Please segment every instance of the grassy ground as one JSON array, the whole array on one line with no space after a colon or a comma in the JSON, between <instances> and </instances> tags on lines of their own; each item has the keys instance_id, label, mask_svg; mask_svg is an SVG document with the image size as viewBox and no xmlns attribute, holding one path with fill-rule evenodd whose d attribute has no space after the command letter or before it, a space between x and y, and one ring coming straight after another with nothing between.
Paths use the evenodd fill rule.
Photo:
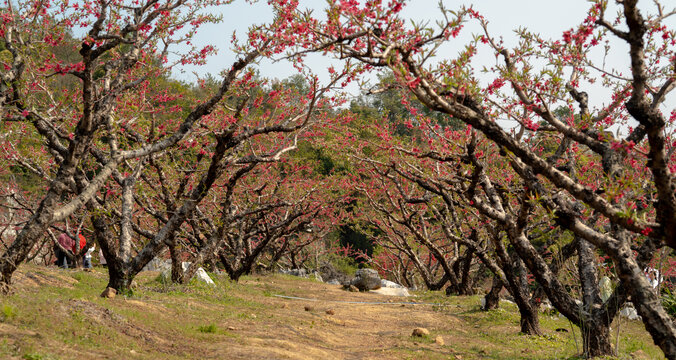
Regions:
<instances>
[{"instance_id":1,"label":"grassy ground","mask_svg":"<svg viewBox=\"0 0 676 360\"><path fill-rule=\"evenodd\" d=\"M15 294L0 298L0 358L25 359L299 359L572 359L580 352L579 331L563 319L542 314L540 319L547 334L541 338L518 334L518 313L514 305L503 302L500 310L485 312L479 310L479 297L445 297L441 293L421 292L414 298L397 298L368 293L350 293L315 281L279 275L245 277L237 284L215 276L216 287L199 284L176 286L156 281L157 273L142 273L137 280L140 285L132 295L106 299L98 297L107 282L107 275L102 268L90 273L24 265L16 276ZM639 322L623 319L621 324L613 323L613 334L619 338L620 358L661 359L661 354ZM410 332L417 327L425 327L432 333L424 338L412 337ZM282 295L312 298L318 301L287 299L273 295ZM438 305L398 304L409 301L434 303ZM365 302L383 302L387 304L353 304L340 301Z\"/></svg>"}]
</instances>

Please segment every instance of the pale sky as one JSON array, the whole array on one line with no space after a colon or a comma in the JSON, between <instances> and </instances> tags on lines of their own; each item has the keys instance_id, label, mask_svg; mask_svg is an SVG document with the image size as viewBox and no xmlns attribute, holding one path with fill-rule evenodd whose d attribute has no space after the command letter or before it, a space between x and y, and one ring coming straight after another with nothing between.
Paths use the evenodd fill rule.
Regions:
<instances>
[{"instance_id":1,"label":"pale sky","mask_svg":"<svg viewBox=\"0 0 676 360\"><path fill-rule=\"evenodd\" d=\"M504 36L507 44L515 44L516 40L512 30L522 26L548 37L560 37L562 32L578 24L585 18L589 3L585 0L556 1L552 0L495 0L461 1L443 0L445 7L449 9L456 9L463 5L471 5L488 19L493 33ZM201 29L196 43L203 45L213 45L219 49L219 54L211 58L206 66L186 68L184 74L177 74L181 79L189 80L193 77L192 72L217 74L234 61L234 56L230 50L231 34L236 31L240 39L244 37L246 30L250 25L268 22L272 20L273 15L266 1L261 1L251 4L243 0L235 0L233 4L223 7L223 23L206 26ZM438 0L413 0L404 8L403 15L417 21L439 19ZM285 77L294 73L294 70L289 68L288 64L277 63L260 66L261 75L273 77ZM325 3L321 0L301 0L301 7L310 7L315 9L315 16L320 18L321 10ZM318 66L326 67L326 59L316 61ZM471 31L479 32L479 28L473 28ZM468 36L470 31L463 31Z\"/></svg>"},{"instance_id":2,"label":"pale sky","mask_svg":"<svg viewBox=\"0 0 676 360\"><path fill-rule=\"evenodd\" d=\"M580 23L585 17L590 4L585 0L568 0L564 1L544 0L495 0L463 1L443 0L444 6L449 9L456 9L463 5L471 5L489 20L491 32L504 36L506 44L515 44L516 38L512 30L522 26L548 37L560 37L562 32ZM223 23L206 26L201 29L196 43L203 45L213 45L220 50L217 56L212 57L206 66L184 69L186 73L178 76L186 80L192 77L191 72L195 71L199 74L217 74L234 61L234 56L230 50L230 40L232 32L236 31L240 39L244 37L246 30L250 25L263 23L271 21L273 15L266 1L262 0L252 4L244 0L236 0L231 4L223 7ZM403 15L417 22L438 19L440 15L437 0L411 0L404 10ZM282 77L295 73L285 64L278 63L259 67L263 76ZM325 4L323 0L301 0L301 7L309 7L315 9L315 16L320 17L322 8ZM463 31L467 36L472 31L478 32L479 28L473 28L469 31ZM652 2L648 4L652 7Z\"/></svg>"},{"instance_id":3,"label":"pale sky","mask_svg":"<svg viewBox=\"0 0 676 360\"><path fill-rule=\"evenodd\" d=\"M507 47L516 46L518 40L513 30L520 27L524 27L547 38L560 39L563 32L582 23L591 4L586 0L569 0L565 1L543 0L487 0L467 1L443 0L444 6L450 10L457 9L464 5L471 5L489 21L489 29L494 36L502 36ZM219 54L210 58L206 66L186 68L183 73L175 73L176 77L188 81L195 81L194 70L200 77L208 73L215 75L231 65L235 58L230 49L231 32L236 31L240 39L245 37L247 28L252 25L271 21L273 16L266 0L260 0L252 4L244 0L236 0L223 8L223 22L202 28L196 42L201 45L212 45L219 49ZM401 14L417 22L429 20L432 25L440 16L437 0L411 0ZM262 76L281 79L297 73L287 62L272 63L266 59L258 68ZM480 33L480 28L473 21L462 31L461 36L441 49L439 56L453 57L466 43L472 33ZM605 60L607 65L628 69L628 45L622 41L617 40L612 43L612 53ZM313 55L305 61L321 79L327 79L326 69L332 61L319 55ZM599 86L585 88L590 94L590 105L601 106L610 102L609 93ZM300 0L302 8L315 8L315 17L323 18L322 9L326 3L322 0ZM477 57L485 65L495 64L495 56L491 53L484 53L480 51ZM672 93L662 109L667 115L676 105L676 96ZM640 6L644 12L655 13L655 7L652 1L642 0ZM610 1L611 5L606 17L611 21L618 9L614 2ZM676 29L676 16L667 21L671 29ZM346 90L354 95L359 90L354 86ZM662 3L672 4L674 0L669 0Z\"/></svg>"}]
</instances>

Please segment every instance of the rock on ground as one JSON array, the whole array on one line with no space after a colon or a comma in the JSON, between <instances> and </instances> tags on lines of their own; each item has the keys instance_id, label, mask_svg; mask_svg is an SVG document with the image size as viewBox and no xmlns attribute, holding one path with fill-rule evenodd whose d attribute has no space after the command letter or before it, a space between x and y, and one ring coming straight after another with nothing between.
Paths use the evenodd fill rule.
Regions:
<instances>
[{"instance_id":1,"label":"rock on ground","mask_svg":"<svg viewBox=\"0 0 676 360\"><path fill-rule=\"evenodd\" d=\"M430 335L430 331L425 328L419 327L420 328L415 328L412 333L412 336L422 337Z\"/></svg>"},{"instance_id":2,"label":"rock on ground","mask_svg":"<svg viewBox=\"0 0 676 360\"><path fill-rule=\"evenodd\" d=\"M386 288L405 288L404 286L399 284L385 279L381 279L381 287Z\"/></svg>"},{"instance_id":3,"label":"rock on ground","mask_svg":"<svg viewBox=\"0 0 676 360\"><path fill-rule=\"evenodd\" d=\"M323 283L323 279L321 274L317 271L313 271L309 272L305 269L301 268L302 269L291 269L285 270L283 269L279 271L281 273L286 275L290 275L305 278L310 278Z\"/></svg>"},{"instance_id":4,"label":"rock on ground","mask_svg":"<svg viewBox=\"0 0 676 360\"><path fill-rule=\"evenodd\" d=\"M315 280L319 282L323 282L323 279L320 273L316 271L314 271L314 272L310 274L310 278Z\"/></svg>"},{"instance_id":5,"label":"rock on ground","mask_svg":"<svg viewBox=\"0 0 676 360\"><path fill-rule=\"evenodd\" d=\"M395 296L406 297L411 296L406 288L396 288L382 287L382 288L374 290L370 290L370 293L371 292L383 295Z\"/></svg>"},{"instance_id":6,"label":"rock on ground","mask_svg":"<svg viewBox=\"0 0 676 360\"><path fill-rule=\"evenodd\" d=\"M609 277L605 276L603 276L599 282L600 294L600 296L603 302L605 302L612 295L613 291L612 283Z\"/></svg>"},{"instance_id":7,"label":"rock on ground","mask_svg":"<svg viewBox=\"0 0 676 360\"><path fill-rule=\"evenodd\" d=\"M201 282L211 285L215 285L214 281L210 277L202 267L199 267L191 279L196 279ZM171 262L169 261L164 262L160 267L161 271L161 276L166 279L171 279ZM181 265L184 273L188 269L192 262L182 262Z\"/></svg>"},{"instance_id":8,"label":"rock on ground","mask_svg":"<svg viewBox=\"0 0 676 360\"><path fill-rule=\"evenodd\" d=\"M117 292L116 289L109 287L107 287L101 294L100 296L104 298L113 298L115 297Z\"/></svg>"},{"instance_id":9,"label":"rock on ground","mask_svg":"<svg viewBox=\"0 0 676 360\"><path fill-rule=\"evenodd\" d=\"M163 271L167 268L171 268L171 262L168 260L163 260L159 258L153 258L143 269L143 271L158 271L162 272Z\"/></svg>"},{"instance_id":10,"label":"rock on ground","mask_svg":"<svg viewBox=\"0 0 676 360\"><path fill-rule=\"evenodd\" d=\"M200 267L196 272L193 278L210 285L215 285L214 281L213 281L202 267Z\"/></svg>"},{"instance_id":11,"label":"rock on ground","mask_svg":"<svg viewBox=\"0 0 676 360\"><path fill-rule=\"evenodd\" d=\"M360 269L355 273L355 277L350 281L350 285L357 287L361 291L365 291L377 289L381 288L381 280L379 276L377 271L372 269Z\"/></svg>"},{"instance_id":12,"label":"rock on ground","mask_svg":"<svg viewBox=\"0 0 676 360\"><path fill-rule=\"evenodd\" d=\"M633 306L628 306L622 309L621 308L619 315L629 319L630 320L637 320L641 319L636 310Z\"/></svg>"},{"instance_id":13,"label":"rock on ground","mask_svg":"<svg viewBox=\"0 0 676 360\"><path fill-rule=\"evenodd\" d=\"M323 262L318 269L321 276L327 283L331 283L333 285L340 285L345 284L349 282L349 278L346 274L339 270L332 264L329 262Z\"/></svg>"},{"instance_id":14,"label":"rock on ground","mask_svg":"<svg viewBox=\"0 0 676 360\"><path fill-rule=\"evenodd\" d=\"M301 269L296 269L280 270L280 273L304 278L308 276L306 269Z\"/></svg>"}]
</instances>

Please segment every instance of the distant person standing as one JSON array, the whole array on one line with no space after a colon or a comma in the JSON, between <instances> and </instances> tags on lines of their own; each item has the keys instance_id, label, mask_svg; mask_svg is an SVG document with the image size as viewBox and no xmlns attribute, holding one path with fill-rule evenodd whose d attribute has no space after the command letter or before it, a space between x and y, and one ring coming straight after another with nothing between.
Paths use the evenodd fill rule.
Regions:
<instances>
[{"instance_id":1,"label":"distant person standing","mask_svg":"<svg viewBox=\"0 0 676 360\"><path fill-rule=\"evenodd\" d=\"M83 265L85 269L91 269L92 267L92 254L95 250L95 246L94 245L88 249L84 256L84 258Z\"/></svg>"},{"instance_id":2,"label":"distant person standing","mask_svg":"<svg viewBox=\"0 0 676 360\"><path fill-rule=\"evenodd\" d=\"M79 241L76 241L65 233L62 233L57 239L60 246L55 246L54 251L57 258L57 265L65 269L76 266L74 256L80 253L81 250L85 247L87 242L85 237L82 234L78 234ZM68 251L71 253L69 257Z\"/></svg>"},{"instance_id":3,"label":"distant person standing","mask_svg":"<svg viewBox=\"0 0 676 360\"><path fill-rule=\"evenodd\" d=\"M75 241L65 233L62 233L57 239L58 244L59 246L55 245L54 251L57 258L56 263L57 266L66 269L73 265L70 263L70 259L66 251L72 251L75 246Z\"/></svg>"},{"instance_id":4,"label":"distant person standing","mask_svg":"<svg viewBox=\"0 0 676 360\"><path fill-rule=\"evenodd\" d=\"M99 252L100 265L104 267L107 267L107 261L102 251L102 249L100 249Z\"/></svg>"},{"instance_id":5,"label":"distant person standing","mask_svg":"<svg viewBox=\"0 0 676 360\"><path fill-rule=\"evenodd\" d=\"M73 254L77 255L81 254L82 250L86 246L87 242L86 238L80 233L78 233L78 236L79 242L74 242L73 247ZM73 266L75 267L77 264L74 263ZM75 258L76 260L74 261L77 261L77 257Z\"/></svg>"},{"instance_id":6,"label":"distant person standing","mask_svg":"<svg viewBox=\"0 0 676 360\"><path fill-rule=\"evenodd\" d=\"M78 233L79 241L79 248L76 249L74 245L74 253L78 253L80 251L86 246L87 242L86 238L80 233L79 235Z\"/></svg>"}]
</instances>

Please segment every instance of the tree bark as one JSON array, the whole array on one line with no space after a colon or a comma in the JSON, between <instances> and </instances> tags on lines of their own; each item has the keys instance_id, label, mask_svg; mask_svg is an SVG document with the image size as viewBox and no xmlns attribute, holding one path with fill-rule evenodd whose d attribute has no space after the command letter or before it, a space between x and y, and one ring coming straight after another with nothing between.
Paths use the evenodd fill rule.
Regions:
<instances>
[{"instance_id":1,"label":"tree bark","mask_svg":"<svg viewBox=\"0 0 676 360\"><path fill-rule=\"evenodd\" d=\"M615 355L610 336L609 321L600 321L594 316L594 310L600 307L602 302L599 294L598 283L597 264L594 252L591 244L583 239L575 239L578 246L578 270L582 287L583 307L585 312L592 314L592 316L586 316L581 318L580 326L583 343L583 349L585 357L591 357L610 356Z\"/></svg>"},{"instance_id":2,"label":"tree bark","mask_svg":"<svg viewBox=\"0 0 676 360\"><path fill-rule=\"evenodd\" d=\"M606 356L611 356L615 354L612 343L609 326L601 321L589 321L581 324L580 328L583 342L583 346L584 356L587 358L592 358Z\"/></svg>"},{"instance_id":3,"label":"tree bark","mask_svg":"<svg viewBox=\"0 0 676 360\"><path fill-rule=\"evenodd\" d=\"M109 260L108 265L109 281L107 287L113 288L117 290L118 294L123 293L130 290L131 286L134 276L130 273L127 270L121 263L115 261L111 262Z\"/></svg>"},{"instance_id":4,"label":"tree bark","mask_svg":"<svg viewBox=\"0 0 676 360\"><path fill-rule=\"evenodd\" d=\"M459 291L461 295L474 295L473 283L470 274L473 256L474 254L474 248L468 247L462 260L460 269L463 271L460 275L461 279L459 286Z\"/></svg>"},{"instance_id":5,"label":"tree bark","mask_svg":"<svg viewBox=\"0 0 676 360\"><path fill-rule=\"evenodd\" d=\"M39 238L45 234L47 229L53 221L53 212L62 189L62 183L55 179L47 194L40 204L34 215L30 218L28 222L18 234L16 238L3 254L0 258L0 293L5 293L9 292L13 273L17 269L18 265L24 261Z\"/></svg>"},{"instance_id":6,"label":"tree bark","mask_svg":"<svg viewBox=\"0 0 676 360\"><path fill-rule=\"evenodd\" d=\"M173 283L179 284L184 282L184 273L180 256L180 252L177 248L176 236L172 236L170 241L169 249L171 260L171 279Z\"/></svg>"},{"instance_id":7,"label":"tree bark","mask_svg":"<svg viewBox=\"0 0 676 360\"><path fill-rule=\"evenodd\" d=\"M512 261L517 272L515 275L517 282L515 285L519 294L515 299L521 315L520 326L521 324L521 332L525 334L536 335L542 335L543 333L540 327L539 320L539 315L537 306L532 302L528 285L527 273L526 266L516 253L514 253Z\"/></svg>"},{"instance_id":8,"label":"tree bark","mask_svg":"<svg viewBox=\"0 0 676 360\"><path fill-rule=\"evenodd\" d=\"M507 288L512 295L519 310L520 316L520 324L522 333L530 335L542 335L543 333L540 327L538 314L537 310L530 301L530 295L527 287L527 283L523 283L522 279L525 278L525 267L519 257L515 255L510 258L499 238L494 238L494 243L496 246L496 252L507 281Z\"/></svg>"},{"instance_id":9,"label":"tree bark","mask_svg":"<svg viewBox=\"0 0 676 360\"><path fill-rule=\"evenodd\" d=\"M482 310L491 310L499 308L499 301L500 299L499 294L503 287L503 284L500 278L497 275L493 277L492 285L490 291L486 294L484 298L485 300L485 304Z\"/></svg>"},{"instance_id":10,"label":"tree bark","mask_svg":"<svg viewBox=\"0 0 676 360\"><path fill-rule=\"evenodd\" d=\"M520 315L520 330L523 334L540 336L544 334L543 333L540 327L537 309L531 306L524 306L520 303L516 303L519 309Z\"/></svg>"},{"instance_id":11,"label":"tree bark","mask_svg":"<svg viewBox=\"0 0 676 360\"><path fill-rule=\"evenodd\" d=\"M672 320L661 305L660 299L653 290L642 270L633 258L631 249L626 246L620 249L621 254L625 256L625 261L617 262L617 266L621 280L630 291L631 295L632 301L639 315L641 316L646 329L651 335L656 345L660 347L668 359L676 359L676 328Z\"/></svg>"},{"instance_id":12,"label":"tree bark","mask_svg":"<svg viewBox=\"0 0 676 360\"><path fill-rule=\"evenodd\" d=\"M578 219L573 217L568 217L567 227L578 235L596 246L601 248L614 259L616 268L623 286L628 289L633 303L642 319L646 329L651 335L656 345L660 347L668 359L676 359L676 327L670 317L663 308L659 297L654 291L637 260L636 260L628 242L614 239L607 235L596 232Z\"/></svg>"}]
</instances>

